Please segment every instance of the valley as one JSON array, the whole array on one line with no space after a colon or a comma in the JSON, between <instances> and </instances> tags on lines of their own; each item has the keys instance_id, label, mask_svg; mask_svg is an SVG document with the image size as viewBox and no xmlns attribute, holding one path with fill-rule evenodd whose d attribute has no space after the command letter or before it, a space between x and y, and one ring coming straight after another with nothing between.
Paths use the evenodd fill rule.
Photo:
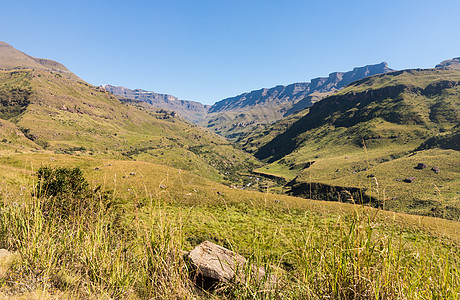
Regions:
<instances>
[{"instance_id":1,"label":"valley","mask_svg":"<svg viewBox=\"0 0 460 300\"><path fill-rule=\"evenodd\" d=\"M432 69L391 70L386 63L355 68L349 72L338 72L306 82L253 91L222 100L211 106L159 93L108 85L94 86L79 78L60 63L30 56L0 42L0 244L13 258L0 261L0 298L21 297L28 299L332 299L417 299L438 298L455 299L460 294L460 140L460 73L457 59L446 61ZM184 255L204 241L210 241L242 255L248 262L241 271L242 277L216 283L211 289L201 288L193 274L197 270ZM264 276L253 275L255 266L264 270Z\"/></svg>"}]
</instances>

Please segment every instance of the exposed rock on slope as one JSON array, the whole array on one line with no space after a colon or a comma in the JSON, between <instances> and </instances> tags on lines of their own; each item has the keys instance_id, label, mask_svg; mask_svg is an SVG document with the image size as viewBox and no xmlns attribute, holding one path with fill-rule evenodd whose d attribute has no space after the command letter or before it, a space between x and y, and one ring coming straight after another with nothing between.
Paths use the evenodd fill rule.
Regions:
<instances>
[{"instance_id":1,"label":"exposed rock on slope","mask_svg":"<svg viewBox=\"0 0 460 300\"><path fill-rule=\"evenodd\" d=\"M181 100L173 96L166 94L161 94L140 89L133 90L120 86L114 86L106 84L101 87L121 98L125 98L137 101L141 101L149 104L156 108L162 108L175 111L176 112L191 122L196 123L200 121L207 112L209 106L200 103L195 101Z\"/></svg>"},{"instance_id":2,"label":"exposed rock on slope","mask_svg":"<svg viewBox=\"0 0 460 300\"><path fill-rule=\"evenodd\" d=\"M436 68L444 68L460 70L460 57L458 57L448 60L446 60L437 65L436 64Z\"/></svg>"}]
</instances>

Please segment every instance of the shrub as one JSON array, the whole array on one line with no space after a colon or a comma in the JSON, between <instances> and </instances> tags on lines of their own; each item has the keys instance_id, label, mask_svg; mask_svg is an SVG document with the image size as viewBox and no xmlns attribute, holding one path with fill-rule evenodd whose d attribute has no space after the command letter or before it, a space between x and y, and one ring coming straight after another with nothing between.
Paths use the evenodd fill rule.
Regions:
<instances>
[{"instance_id":1,"label":"shrub","mask_svg":"<svg viewBox=\"0 0 460 300\"><path fill-rule=\"evenodd\" d=\"M92 193L81 169L77 167L73 168L60 167L54 168L47 166L43 166L37 171L38 183L35 189L36 196L44 199L42 206L43 213L48 216L52 215L56 217L65 218L83 212L92 203Z\"/></svg>"}]
</instances>

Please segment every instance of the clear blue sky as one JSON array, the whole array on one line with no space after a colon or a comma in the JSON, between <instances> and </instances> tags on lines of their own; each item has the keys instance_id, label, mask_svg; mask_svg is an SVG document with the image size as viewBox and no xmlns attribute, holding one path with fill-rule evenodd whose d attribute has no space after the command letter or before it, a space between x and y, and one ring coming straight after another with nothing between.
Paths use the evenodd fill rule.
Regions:
<instances>
[{"instance_id":1,"label":"clear blue sky","mask_svg":"<svg viewBox=\"0 0 460 300\"><path fill-rule=\"evenodd\" d=\"M310 80L316 77L325 76L334 71L348 71L354 67L386 61L394 69L433 67L442 60L460 56L460 0L343 1L249 0L174 0L86 1L31 1L3 1L0 10L0 39L30 55L59 61L84 80L95 85L107 83L171 94L183 99L194 100L209 104L221 99L259 88Z\"/></svg>"}]
</instances>

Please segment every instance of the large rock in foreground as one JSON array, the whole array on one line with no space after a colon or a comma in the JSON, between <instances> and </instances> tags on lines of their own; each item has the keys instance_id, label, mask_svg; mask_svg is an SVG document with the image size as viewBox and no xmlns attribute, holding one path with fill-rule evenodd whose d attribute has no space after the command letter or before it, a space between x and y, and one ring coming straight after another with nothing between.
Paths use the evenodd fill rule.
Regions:
<instances>
[{"instance_id":1,"label":"large rock in foreground","mask_svg":"<svg viewBox=\"0 0 460 300\"><path fill-rule=\"evenodd\" d=\"M0 249L0 278L3 278L13 262L14 258L15 258L15 254L5 249Z\"/></svg>"},{"instance_id":2,"label":"large rock in foreground","mask_svg":"<svg viewBox=\"0 0 460 300\"><path fill-rule=\"evenodd\" d=\"M214 287L219 283L232 280L239 281L243 281L247 279L249 275L257 280L265 280L265 285L273 285L277 279L271 275L267 279L265 269L262 267L258 267L252 264L249 267L246 258L232 251L209 241L204 241L186 255L196 269L194 279L195 283L206 290Z\"/></svg>"}]
</instances>

